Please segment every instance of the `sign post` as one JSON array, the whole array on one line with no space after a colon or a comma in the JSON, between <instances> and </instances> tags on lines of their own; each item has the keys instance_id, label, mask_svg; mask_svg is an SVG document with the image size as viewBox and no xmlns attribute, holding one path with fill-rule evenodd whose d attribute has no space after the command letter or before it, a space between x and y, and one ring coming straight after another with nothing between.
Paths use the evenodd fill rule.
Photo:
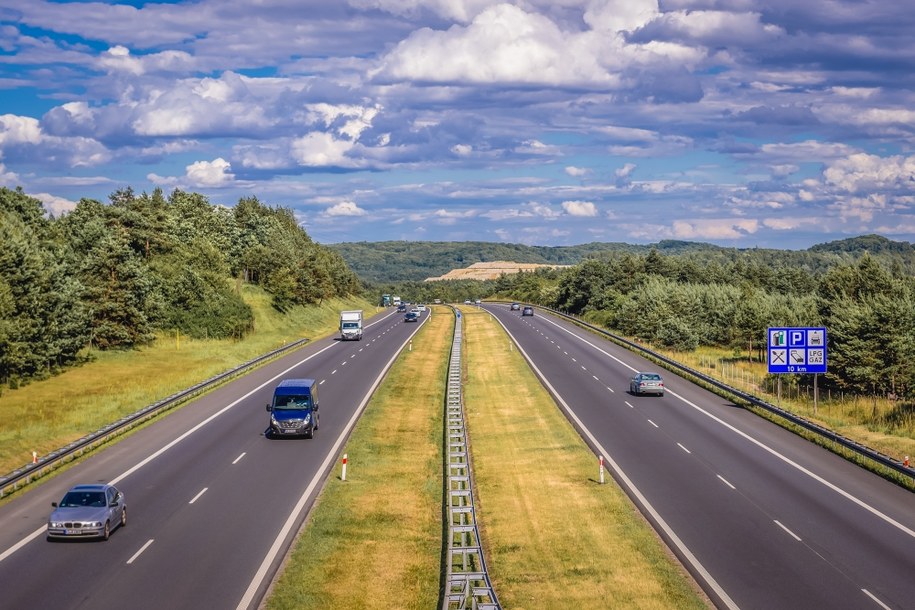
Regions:
<instances>
[{"instance_id":1,"label":"sign post","mask_svg":"<svg viewBox=\"0 0 915 610\"><path fill-rule=\"evenodd\" d=\"M768 373L773 374L796 373L814 375L814 414L817 413L818 390L817 385L817 374L827 372L826 327L770 327L767 332L768 344Z\"/></svg>"}]
</instances>

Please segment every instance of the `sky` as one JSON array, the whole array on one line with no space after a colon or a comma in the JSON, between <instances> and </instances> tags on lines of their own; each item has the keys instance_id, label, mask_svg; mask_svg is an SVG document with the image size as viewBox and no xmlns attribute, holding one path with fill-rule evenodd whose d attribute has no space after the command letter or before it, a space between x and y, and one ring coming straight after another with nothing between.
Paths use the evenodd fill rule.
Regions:
<instances>
[{"instance_id":1,"label":"sky","mask_svg":"<svg viewBox=\"0 0 915 610\"><path fill-rule=\"evenodd\" d=\"M0 186L20 187L56 216L68 213L83 197L104 202L119 189L201 192L212 204L231 206L246 197L293 210L302 226L318 243L401 240L502 242L555 246L600 242L653 243L669 238L743 248L803 249L819 243L871 233L915 243L915 0L206 0L167 2L113 2L0 0Z\"/></svg>"}]
</instances>

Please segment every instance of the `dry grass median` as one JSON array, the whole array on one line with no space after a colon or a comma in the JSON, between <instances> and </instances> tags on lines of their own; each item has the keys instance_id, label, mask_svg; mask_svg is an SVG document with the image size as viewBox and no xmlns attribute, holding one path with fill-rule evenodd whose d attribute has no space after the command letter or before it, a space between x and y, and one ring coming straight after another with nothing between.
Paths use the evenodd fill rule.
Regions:
<instances>
[{"instance_id":1,"label":"dry grass median","mask_svg":"<svg viewBox=\"0 0 915 610\"><path fill-rule=\"evenodd\" d=\"M706 608L703 597L621 490L608 478L609 484L597 484L597 460L558 409L516 350L510 350L508 337L490 315L476 308L465 308L464 332L467 373L464 396L483 543L490 573L501 605L513 609L575 608L579 610L610 608Z\"/></svg>"}]
</instances>

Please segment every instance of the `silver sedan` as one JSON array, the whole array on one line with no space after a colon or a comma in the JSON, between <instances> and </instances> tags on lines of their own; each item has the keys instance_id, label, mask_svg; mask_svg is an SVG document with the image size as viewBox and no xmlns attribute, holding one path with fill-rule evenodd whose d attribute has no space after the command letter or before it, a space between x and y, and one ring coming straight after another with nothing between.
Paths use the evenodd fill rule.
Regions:
<instances>
[{"instance_id":1,"label":"silver sedan","mask_svg":"<svg viewBox=\"0 0 915 610\"><path fill-rule=\"evenodd\" d=\"M663 396L665 390L663 380L660 374L648 372L640 372L630 379L630 393L635 395L652 394Z\"/></svg>"},{"instance_id":2,"label":"silver sedan","mask_svg":"<svg viewBox=\"0 0 915 610\"><path fill-rule=\"evenodd\" d=\"M51 503L55 509L50 515L47 528L47 539L76 537L81 538L100 538L106 541L115 528L126 525L127 519L126 495L112 485L102 484L76 485L68 491L60 502Z\"/></svg>"}]
</instances>

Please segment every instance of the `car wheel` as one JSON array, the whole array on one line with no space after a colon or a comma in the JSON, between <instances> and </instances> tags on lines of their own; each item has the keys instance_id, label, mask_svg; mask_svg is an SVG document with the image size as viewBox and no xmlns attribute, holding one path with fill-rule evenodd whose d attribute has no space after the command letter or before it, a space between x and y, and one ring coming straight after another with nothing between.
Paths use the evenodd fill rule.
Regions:
<instances>
[{"instance_id":1,"label":"car wheel","mask_svg":"<svg viewBox=\"0 0 915 610\"><path fill-rule=\"evenodd\" d=\"M127 511L126 507L123 507L121 511L120 522L120 526L122 527L126 526L127 522Z\"/></svg>"},{"instance_id":2,"label":"car wheel","mask_svg":"<svg viewBox=\"0 0 915 610\"><path fill-rule=\"evenodd\" d=\"M110 521L106 521L104 527L102 538L106 541L109 540L110 536L111 529L110 528Z\"/></svg>"},{"instance_id":3,"label":"car wheel","mask_svg":"<svg viewBox=\"0 0 915 610\"><path fill-rule=\"evenodd\" d=\"M312 439L314 436L314 428L311 428L306 432L305 437L308 439Z\"/></svg>"}]
</instances>

